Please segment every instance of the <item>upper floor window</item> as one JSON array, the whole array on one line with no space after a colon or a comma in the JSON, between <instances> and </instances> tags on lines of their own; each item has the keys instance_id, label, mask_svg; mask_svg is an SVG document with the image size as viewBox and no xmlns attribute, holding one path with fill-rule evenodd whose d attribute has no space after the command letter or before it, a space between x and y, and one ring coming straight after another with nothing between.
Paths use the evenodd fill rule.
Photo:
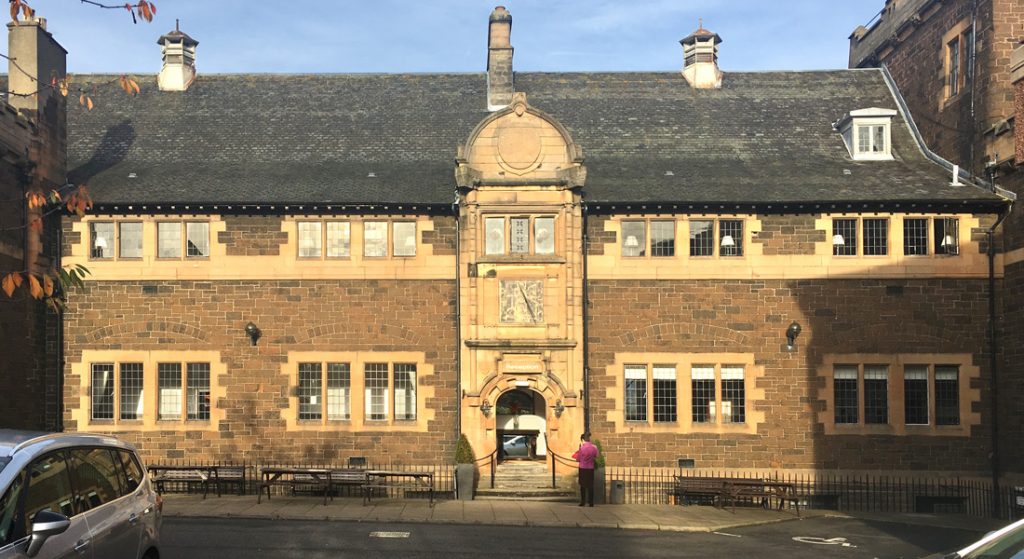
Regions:
<instances>
[{"instance_id":1,"label":"upper floor window","mask_svg":"<svg viewBox=\"0 0 1024 559\"><path fill-rule=\"evenodd\" d=\"M743 255L743 220L723 219L716 220L689 220L690 236L690 249L689 253L691 257L710 256L715 256L716 252L720 257L735 257Z\"/></svg>"},{"instance_id":2,"label":"upper floor window","mask_svg":"<svg viewBox=\"0 0 1024 559\"><path fill-rule=\"evenodd\" d=\"M298 221L297 225L298 241L298 258L310 258L319 259L324 257L331 258L345 258L350 256L350 223L346 221Z\"/></svg>"},{"instance_id":3,"label":"upper floor window","mask_svg":"<svg viewBox=\"0 0 1024 559\"><path fill-rule=\"evenodd\" d=\"M838 256L883 256L888 254L888 235L889 231L888 220L884 218L834 218L832 234L833 255Z\"/></svg>"},{"instance_id":4,"label":"upper floor window","mask_svg":"<svg viewBox=\"0 0 1024 559\"><path fill-rule=\"evenodd\" d=\"M484 251L486 255L553 255L555 251L555 216L488 216L484 218L485 235Z\"/></svg>"},{"instance_id":5,"label":"upper floor window","mask_svg":"<svg viewBox=\"0 0 1024 559\"><path fill-rule=\"evenodd\" d=\"M112 259L116 257L126 259L139 258L143 257L143 222L128 221L120 222L102 222L92 221L90 225L90 259Z\"/></svg>"},{"instance_id":6,"label":"upper floor window","mask_svg":"<svg viewBox=\"0 0 1024 559\"><path fill-rule=\"evenodd\" d=\"M157 222L157 258L182 258L182 254L187 258L205 258L210 256L209 222L189 222Z\"/></svg>"},{"instance_id":7,"label":"upper floor window","mask_svg":"<svg viewBox=\"0 0 1024 559\"><path fill-rule=\"evenodd\" d=\"M939 255L959 255L959 218L945 217L930 217L912 218L903 219L904 235L904 254L909 256L934 254Z\"/></svg>"},{"instance_id":8,"label":"upper floor window","mask_svg":"<svg viewBox=\"0 0 1024 559\"><path fill-rule=\"evenodd\" d=\"M959 95L972 80L974 60L974 44L972 30L969 20L963 20L948 31L943 37L943 44L944 92L943 101L949 100Z\"/></svg>"},{"instance_id":9,"label":"upper floor window","mask_svg":"<svg viewBox=\"0 0 1024 559\"><path fill-rule=\"evenodd\" d=\"M891 109L875 108L866 108L852 111L835 124L835 129L841 132L845 144L854 160L885 160L892 159L891 150L891 122L897 111Z\"/></svg>"},{"instance_id":10,"label":"upper floor window","mask_svg":"<svg viewBox=\"0 0 1024 559\"><path fill-rule=\"evenodd\" d=\"M628 220L621 223L622 231L622 255L626 257L641 257L650 255L656 257L670 257L675 255L675 220Z\"/></svg>"},{"instance_id":11,"label":"upper floor window","mask_svg":"<svg viewBox=\"0 0 1024 559\"><path fill-rule=\"evenodd\" d=\"M416 231L416 223L412 221L364 221L363 226L364 257L387 257L389 248L389 229L390 231L390 239L391 255L397 257L410 257L416 255L417 238Z\"/></svg>"}]
</instances>

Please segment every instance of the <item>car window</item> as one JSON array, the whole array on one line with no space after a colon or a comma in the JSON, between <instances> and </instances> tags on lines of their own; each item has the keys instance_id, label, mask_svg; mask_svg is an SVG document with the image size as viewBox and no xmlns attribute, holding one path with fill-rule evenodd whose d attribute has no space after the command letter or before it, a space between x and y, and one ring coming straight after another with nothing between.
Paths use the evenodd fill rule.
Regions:
<instances>
[{"instance_id":1,"label":"car window","mask_svg":"<svg viewBox=\"0 0 1024 559\"><path fill-rule=\"evenodd\" d=\"M70 454L72 459L74 483L80 510L86 510L100 506L117 498L121 495L121 483L117 466L108 448L95 447L73 449Z\"/></svg>"},{"instance_id":2,"label":"car window","mask_svg":"<svg viewBox=\"0 0 1024 559\"><path fill-rule=\"evenodd\" d=\"M39 511L46 510L62 514L70 518L75 514L71 484L64 453L59 451L38 459L29 466L29 484L25 512L27 522L31 523Z\"/></svg>"},{"instance_id":3,"label":"car window","mask_svg":"<svg viewBox=\"0 0 1024 559\"><path fill-rule=\"evenodd\" d=\"M14 480L0 499L0 548L23 537L25 533L24 524L19 505L24 485L24 476L20 475L13 479Z\"/></svg>"},{"instance_id":4,"label":"car window","mask_svg":"<svg viewBox=\"0 0 1024 559\"><path fill-rule=\"evenodd\" d=\"M133 453L123 450L116 451L116 453L122 465L121 471L122 479L122 483L124 494L132 493L140 484L143 478L143 471Z\"/></svg>"}]
</instances>

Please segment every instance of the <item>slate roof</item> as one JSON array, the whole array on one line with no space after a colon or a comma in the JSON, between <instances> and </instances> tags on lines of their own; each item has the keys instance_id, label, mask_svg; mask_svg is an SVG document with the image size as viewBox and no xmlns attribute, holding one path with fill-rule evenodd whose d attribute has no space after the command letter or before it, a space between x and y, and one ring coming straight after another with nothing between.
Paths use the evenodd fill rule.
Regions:
<instances>
[{"instance_id":1,"label":"slate roof","mask_svg":"<svg viewBox=\"0 0 1024 559\"><path fill-rule=\"evenodd\" d=\"M486 76L481 74L204 75L186 92L159 92L152 76L138 78L143 94L129 99L113 84L97 86L95 109L69 108L69 180L88 184L95 200L102 205L176 203L213 204L249 203L416 204L447 206L455 200L455 150L486 115ZM931 202L978 205L1001 203L996 195L974 186L950 187L950 172L926 159L899 116L893 130L894 161L853 162L832 124L850 110L872 107L898 108L879 70L841 70L817 72L726 73L721 90L690 89L679 73L515 73L516 90L526 92L530 104L559 120L583 149L588 175L583 196L592 203L756 204L830 202ZM76 84L109 82L111 76L75 76Z\"/></svg>"}]
</instances>

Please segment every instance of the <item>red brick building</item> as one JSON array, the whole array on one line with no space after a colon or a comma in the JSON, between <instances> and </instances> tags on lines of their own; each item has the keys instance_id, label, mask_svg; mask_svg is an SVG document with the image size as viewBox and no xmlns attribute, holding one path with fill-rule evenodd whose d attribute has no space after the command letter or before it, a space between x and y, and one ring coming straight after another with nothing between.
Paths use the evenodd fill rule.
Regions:
<instances>
[{"instance_id":1,"label":"red brick building","mask_svg":"<svg viewBox=\"0 0 1024 559\"><path fill-rule=\"evenodd\" d=\"M449 463L458 433L467 433L480 457L523 435L537 438L536 454L571 454L585 428L602 441L610 464L668 469L687 459L699 468L986 473L991 447L987 232L1008 209L1010 195L981 184L928 151L915 135L900 94L882 70L722 73L717 66L719 36L702 28L682 40L681 73L514 73L509 13L498 7L489 18L488 73L405 75L197 75L193 63L198 42L179 31L161 37L165 69L129 102L74 114L69 124L69 176L91 186L97 205L92 215L64 221L62 261L91 268L87 288L75 294L65 322L65 423L69 429L112 432L136 442L153 458L339 463L356 454L380 462ZM107 76L80 76L102 90ZM1002 282L1001 259L992 277Z\"/></svg>"},{"instance_id":2,"label":"red brick building","mask_svg":"<svg viewBox=\"0 0 1024 559\"><path fill-rule=\"evenodd\" d=\"M992 181L1019 195L1024 189L1024 72L1024 4L1014 0L945 1L925 0L887 0L881 12L868 26L856 29L850 38L850 68L885 66L902 92L926 144L938 154L984 180ZM1016 445L1024 434L1020 418L1024 410L1018 397L1024 390L1024 370L1020 366L1024 341L1024 320L1018 295L1024 276L1021 255L1024 248L1024 223L1018 210L1010 213L1001 231L998 249L1002 254L1005 278L999 302L998 419L995 425L998 435L999 470L1019 473L1024 459Z\"/></svg>"},{"instance_id":3,"label":"red brick building","mask_svg":"<svg viewBox=\"0 0 1024 559\"><path fill-rule=\"evenodd\" d=\"M51 267L60 227L58 218L47 220L41 233L30 231L27 224L38 215L28 210L24 197L31 187L48 193L65 185L66 123L65 100L58 93L44 88L41 92L36 78L65 73L65 51L46 30L44 20L8 23L9 55L17 60L8 80L10 94L0 108L0 147L4 155L0 167L0 277L12 272L44 273ZM59 319L40 302L28 297L26 289L18 289L11 298L0 292L0 393L0 426L44 430L59 430L61 426L60 395L61 391Z\"/></svg>"}]
</instances>

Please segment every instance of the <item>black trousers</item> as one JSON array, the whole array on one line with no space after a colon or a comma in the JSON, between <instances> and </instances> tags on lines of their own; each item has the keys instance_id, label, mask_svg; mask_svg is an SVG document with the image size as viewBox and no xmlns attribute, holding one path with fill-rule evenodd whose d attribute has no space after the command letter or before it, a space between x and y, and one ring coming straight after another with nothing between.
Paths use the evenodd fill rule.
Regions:
<instances>
[{"instance_id":1,"label":"black trousers","mask_svg":"<svg viewBox=\"0 0 1024 559\"><path fill-rule=\"evenodd\" d=\"M585 469L581 468L579 471L580 497L580 505L587 504L592 506L594 503L594 469Z\"/></svg>"}]
</instances>

